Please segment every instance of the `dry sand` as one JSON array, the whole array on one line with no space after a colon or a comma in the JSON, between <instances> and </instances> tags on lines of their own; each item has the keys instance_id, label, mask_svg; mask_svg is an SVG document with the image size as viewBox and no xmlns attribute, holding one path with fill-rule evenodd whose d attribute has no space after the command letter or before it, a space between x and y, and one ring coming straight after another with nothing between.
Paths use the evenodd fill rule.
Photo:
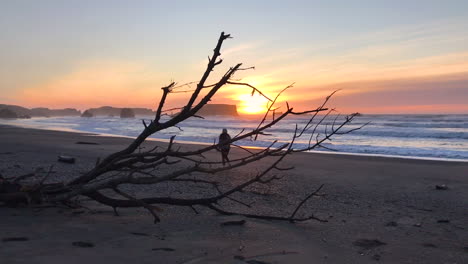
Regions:
<instances>
[{"instance_id":1,"label":"dry sand","mask_svg":"<svg viewBox=\"0 0 468 264\"><path fill-rule=\"evenodd\" d=\"M308 202L302 213L312 212L329 221L325 224L314 221L292 224L283 222L256 220L239 217L220 216L208 210L199 207L200 215L188 208L163 206L162 223L153 224L151 216L143 209L119 209L120 216L114 216L112 209L89 201L83 202L90 209L40 208L0 208L0 240L13 237L26 237L27 241L0 241L0 263L235 263L468 263L468 163L413 160L406 159L301 153L292 155L285 161L284 166L293 165L295 170L283 172L285 177L272 188L266 189L250 190L248 197L255 201L259 211L288 215L296 201L321 184L326 184L321 196ZM127 138L104 137L82 134L0 126L0 173L6 177L19 175L33 171L43 171L53 164L55 172L51 181L66 180L90 168L97 158L119 149L129 142ZM241 180L267 164L267 160L252 166L221 175L228 181ZM59 154L74 155L78 163L71 165L56 162ZM246 219L245 226L220 226L223 221ZM83 248L72 245L77 241L91 242L95 247ZM449 190L435 190L435 185L447 184ZM77 141L96 142L100 145L80 145ZM155 190L143 189L132 192L150 192ZM232 155L241 155L243 151L237 150ZM194 195L204 190L191 190ZM209 158L220 158L214 153Z\"/></svg>"}]
</instances>

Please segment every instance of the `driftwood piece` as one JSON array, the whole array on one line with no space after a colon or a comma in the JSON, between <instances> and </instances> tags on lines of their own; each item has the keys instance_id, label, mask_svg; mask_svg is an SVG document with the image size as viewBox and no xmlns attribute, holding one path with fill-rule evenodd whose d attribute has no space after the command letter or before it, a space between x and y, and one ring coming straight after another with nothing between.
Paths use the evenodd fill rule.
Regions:
<instances>
[{"instance_id":1,"label":"driftwood piece","mask_svg":"<svg viewBox=\"0 0 468 264\"><path fill-rule=\"evenodd\" d=\"M370 249L381 246L386 245L386 243L381 241L377 239L359 239L355 241L354 240L353 245L354 245L362 248L367 250Z\"/></svg>"},{"instance_id":2,"label":"driftwood piece","mask_svg":"<svg viewBox=\"0 0 468 264\"><path fill-rule=\"evenodd\" d=\"M94 142L82 141L79 141L75 142L75 144L88 145L99 145L101 144Z\"/></svg>"},{"instance_id":3,"label":"driftwood piece","mask_svg":"<svg viewBox=\"0 0 468 264\"><path fill-rule=\"evenodd\" d=\"M437 190L448 190L448 186L444 184L440 184L442 185L436 185L435 188Z\"/></svg>"},{"instance_id":4,"label":"driftwood piece","mask_svg":"<svg viewBox=\"0 0 468 264\"><path fill-rule=\"evenodd\" d=\"M72 242L72 245L77 247L86 248L90 248L94 247L94 244L90 242L82 241L74 241L76 242Z\"/></svg>"},{"instance_id":5,"label":"driftwood piece","mask_svg":"<svg viewBox=\"0 0 468 264\"><path fill-rule=\"evenodd\" d=\"M58 155L58 161L64 163L74 164L76 160L74 157L64 155L60 155L59 157Z\"/></svg>"},{"instance_id":6,"label":"driftwood piece","mask_svg":"<svg viewBox=\"0 0 468 264\"><path fill-rule=\"evenodd\" d=\"M4 237L6 238L2 238L2 242L18 242L27 241L30 239L27 237Z\"/></svg>"},{"instance_id":7,"label":"driftwood piece","mask_svg":"<svg viewBox=\"0 0 468 264\"><path fill-rule=\"evenodd\" d=\"M241 81L235 75L242 71L253 69L253 67L243 67L240 62L228 68L216 79L212 74L222 62L221 53L223 43L232 36L222 31L211 56L204 71L198 81L180 85L173 82L161 88L162 93L153 120L142 120L142 131L128 146L97 161L93 168L79 176L65 183L45 184L48 175L28 189L23 186L19 192L0 193L0 202L30 202L32 198L38 202L47 202L53 204L63 204L71 206L78 197L87 197L99 203L112 207L117 215L118 207L141 207L147 209L153 216L157 223L160 219L157 213L161 209L154 204L162 204L191 207L198 214L196 207L205 207L224 215L236 215L251 218L296 222L309 220L326 221L309 212L305 214L301 210L312 197L318 197L323 185L303 195L303 199L297 202L288 215L266 215L256 208L245 193L246 189L255 185L270 185L287 176L284 171L293 169L279 165L287 156L296 152L304 152L320 147L326 148L323 143L330 141L332 137L346 134L361 128L366 124L346 130L347 126L360 114L356 113L344 116L334 115L337 110L327 108L326 104L336 91L330 94L321 105L300 111L295 110L286 102L281 102L281 96L292 88L293 84L287 86L274 96L269 95L257 87ZM242 157L233 159L226 165L217 160L208 160L205 154L218 149L216 142L211 145L199 147L193 150L184 150L176 141L176 135L172 136L166 146L143 150L142 145L149 136L171 128L180 128L181 123L192 117L200 117L198 113L219 91L227 86L247 89L249 93L263 96L268 102L265 113L255 127L244 129L227 142L244 150ZM118 187L122 185L157 185L160 184L183 184L189 187L204 186L212 191L209 195L199 196L195 193L190 196L164 195L163 194L144 197L142 194L130 195ZM269 146L261 150L248 150L238 145L240 140L256 140L270 134L269 130L291 116L304 116L302 123L296 125L289 142L280 142L272 141ZM245 176L243 181L235 185L229 185L212 176L255 163L261 160L268 160L267 166L254 174ZM171 95L179 92L189 93L186 102L176 107L166 107ZM250 210L239 212L233 207L223 207L221 201L230 201ZM58 157L58 162L75 163L75 157L63 155ZM298 148L294 143L299 140L309 143L304 147ZM91 144L91 142L77 142L77 144ZM175 166L170 170L163 170L168 166ZM178 113L169 116L174 110ZM116 198L109 193L118 194Z\"/></svg>"},{"instance_id":8,"label":"driftwood piece","mask_svg":"<svg viewBox=\"0 0 468 264\"><path fill-rule=\"evenodd\" d=\"M170 252L175 251L175 249L166 247L161 247L157 248L152 248L152 251L163 251Z\"/></svg>"},{"instance_id":9,"label":"driftwood piece","mask_svg":"<svg viewBox=\"0 0 468 264\"><path fill-rule=\"evenodd\" d=\"M224 226L242 226L247 222L244 220L241 220L237 221L229 221L223 222L219 225Z\"/></svg>"}]
</instances>

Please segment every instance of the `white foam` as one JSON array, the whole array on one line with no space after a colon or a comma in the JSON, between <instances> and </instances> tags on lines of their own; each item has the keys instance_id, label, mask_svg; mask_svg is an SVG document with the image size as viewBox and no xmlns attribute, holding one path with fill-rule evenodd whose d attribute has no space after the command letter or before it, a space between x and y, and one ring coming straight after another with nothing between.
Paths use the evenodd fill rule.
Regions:
<instances>
[{"instance_id":1,"label":"white foam","mask_svg":"<svg viewBox=\"0 0 468 264\"><path fill-rule=\"evenodd\" d=\"M448 161L468 161L468 129L463 127L468 124L468 115L435 115L429 116L381 115L361 116L349 127L353 128L361 124L371 121L370 125L350 134L335 137L332 141L327 141L325 146L336 149L342 154L379 156L386 157ZM0 120L0 123L32 128L49 129L73 132L84 132L110 136L136 137L142 130L143 126L140 119L126 119L103 117L90 118L70 117L56 117L52 118L40 118L9 120ZM243 128L255 128L258 121L249 119L233 118L210 117L204 120L196 119L190 119L179 125L184 131L174 128L170 128L155 134L150 138L166 142L173 135L177 135L176 140L188 143L205 144L212 144L216 140L222 128L227 128L231 135L236 135ZM293 117L280 123L272 129L267 130L274 136L262 136L257 141L243 140L236 144L251 147L267 147L274 139L282 143L290 141L296 123L304 125L305 119ZM304 137L296 140L295 148L306 147L310 135L305 135ZM318 130L323 134L324 126L319 126ZM322 154L327 151L319 150Z\"/></svg>"}]
</instances>

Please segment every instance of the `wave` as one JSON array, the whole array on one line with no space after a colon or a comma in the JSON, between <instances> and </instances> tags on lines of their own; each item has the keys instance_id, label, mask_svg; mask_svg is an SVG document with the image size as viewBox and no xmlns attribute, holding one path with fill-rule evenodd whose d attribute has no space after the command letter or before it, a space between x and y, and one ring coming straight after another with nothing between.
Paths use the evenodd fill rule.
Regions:
<instances>
[{"instance_id":1,"label":"wave","mask_svg":"<svg viewBox=\"0 0 468 264\"><path fill-rule=\"evenodd\" d=\"M412 129L398 130L390 130L380 129L376 127L372 127L370 130L365 128L358 130L352 132L352 135L367 136L367 137L392 138L404 138L437 139L453 139L468 140L468 133L461 131L459 132L447 131L419 130ZM275 129L269 129L267 132L274 134L290 134L294 132L294 128L277 128ZM325 126L321 126L315 131L321 133L325 133ZM344 132L355 127L348 127L340 131ZM328 127L328 132L330 131L330 127Z\"/></svg>"},{"instance_id":2,"label":"wave","mask_svg":"<svg viewBox=\"0 0 468 264\"><path fill-rule=\"evenodd\" d=\"M341 137L337 137L332 141L335 145L325 145L335 148L341 152L358 153L367 153L412 156L468 159L468 115L430 115L426 116L402 115L365 115L356 119L347 129L355 128L370 121L373 122L359 130ZM56 118L37 118L8 121L0 120L1 123L13 124L46 129L67 129L95 133L103 133L125 136L135 137L143 130L141 119L126 119L103 117L94 118L66 117L58 117ZM174 128L163 130L152 136L152 138L163 139L169 139L172 135L176 135L178 140L211 144L215 141L223 128L228 129L232 137L244 128L248 130L256 128L258 124L258 120L235 118L210 117L204 120L196 119L189 119L180 124L181 130ZM286 119L273 128L266 130L273 136L263 137L256 141L244 140L238 143L241 145L259 147L267 147L273 139L282 142L288 142L295 129L295 124L299 123L299 129L308 121L307 117L296 117ZM323 133L325 128L330 129L334 116L330 121L324 122L318 128L317 132ZM304 147L308 138L306 134L303 139L297 140L298 147ZM340 122L341 116L336 122Z\"/></svg>"},{"instance_id":3,"label":"wave","mask_svg":"<svg viewBox=\"0 0 468 264\"><path fill-rule=\"evenodd\" d=\"M386 146L343 144L324 143L325 148L316 147L313 151L329 151L329 149L333 149L338 152L350 153L371 154L394 155L402 156L423 157L459 159L468 159L468 151L451 149L438 147L416 147L394 146ZM272 140L260 140L254 141L246 140L242 140L235 143L238 145L256 147L267 147L271 145ZM213 139L209 137L193 136L179 136L177 141L195 142L199 142L211 144L213 143ZM295 143L293 146L294 149L300 149L308 147L308 143ZM276 143L273 147L278 147L283 144L290 142L286 140L283 140ZM166 136L161 139L169 139L169 136ZM157 139L162 137L153 137Z\"/></svg>"},{"instance_id":4,"label":"wave","mask_svg":"<svg viewBox=\"0 0 468 264\"><path fill-rule=\"evenodd\" d=\"M401 123L382 123L377 125L392 127L398 127L409 128L413 127L420 128L468 128L468 122L464 121L463 122L455 123L453 121L449 123L415 123L411 122Z\"/></svg>"},{"instance_id":5,"label":"wave","mask_svg":"<svg viewBox=\"0 0 468 264\"><path fill-rule=\"evenodd\" d=\"M324 144L324 146L335 149L341 152L353 153L374 154L394 155L405 156L428 157L439 158L462 159L468 159L468 151L454 150L441 148L431 147L419 148L398 146L392 146L384 147L368 145L338 145Z\"/></svg>"}]
</instances>

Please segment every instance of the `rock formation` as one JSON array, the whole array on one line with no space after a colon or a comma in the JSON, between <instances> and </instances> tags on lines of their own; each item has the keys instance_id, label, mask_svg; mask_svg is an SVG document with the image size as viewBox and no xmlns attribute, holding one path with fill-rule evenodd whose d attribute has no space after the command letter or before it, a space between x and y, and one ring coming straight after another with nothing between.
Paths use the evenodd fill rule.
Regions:
<instances>
[{"instance_id":1,"label":"rock formation","mask_svg":"<svg viewBox=\"0 0 468 264\"><path fill-rule=\"evenodd\" d=\"M3 108L1 109L0 110L0 118L16 118L18 117L16 113L9 109Z\"/></svg>"},{"instance_id":2,"label":"rock formation","mask_svg":"<svg viewBox=\"0 0 468 264\"><path fill-rule=\"evenodd\" d=\"M130 108L122 108L120 112L120 118L134 118L135 116L135 115L134 111Z\"/></svg>"},{"instance_id":3,"label":"rock formation","mask_svg":"<svg viewBox=\"0 0 468 264\"><path fill-rule=\"evenodd\" d=\"M222 104L206 104L197 114L197 115L204 116L221 115L230 116L238 116L236 105Z\"/></svg>"},{"instance_id":4,"label":"rock formation","mask_svg":"<svg viewBox=\"0 0 468 264\"><path fill-rule=\"evenodd\" d=\"M0 104L0 109L6 109L10 111L15 113L17 116L28 115L30 116L31 115L31 111L28 109L20 106L12 105Z\"/></svg>"},{"instance_id":5,"label":"rock formation","mask_svg":"<svg viewBox=\"0 0 468 264\"><path fill-rule=\"evenodd\" d=\"M59 116L79 116L81 112L77 110L72 108L59 109L39 108L32 108L31 111L33 116L44 116L48 117Z\"/></svg>"},{"instance_id":6,"label":"rock formation","mask_svg":"<svg viewBox=\"0 0 468 264\"><path fill-rule=\"evenodd\" d=\"M0 104L0 109L7 109L15 113L18 117L22 118L33 117L42 117L65 116L79 116L81 113L77 110L72 108L60 109L39 108L34 108L30 109L23 107L15 105L12 105Z\"/></svg>"},{"instance_id":7,"label":"rock formation","mask_svg":"<svg viewBox=\"0 0 468 264\"><path fill-rule=\"evenodd\" d=\"M88 118L93 117L93 115L89 110L85 110L81 116L82 117L87 117Z\"/></svg>"},{"instance_id":8,"label":"rock formation","mask_svg":"<svg viewBox=\"0 0 468 264\"><path fill-rule=\"evenodd\" d=\"M87 110L95 116L107 116L105 117L119 116L123 108L120 108L108 106L102 106L104 107L95 108L91 108ZM150 109L144 108L130 108L134 113L135 115L140 116L153 116L154 112Z\"/></svg>"}]
</instances>

